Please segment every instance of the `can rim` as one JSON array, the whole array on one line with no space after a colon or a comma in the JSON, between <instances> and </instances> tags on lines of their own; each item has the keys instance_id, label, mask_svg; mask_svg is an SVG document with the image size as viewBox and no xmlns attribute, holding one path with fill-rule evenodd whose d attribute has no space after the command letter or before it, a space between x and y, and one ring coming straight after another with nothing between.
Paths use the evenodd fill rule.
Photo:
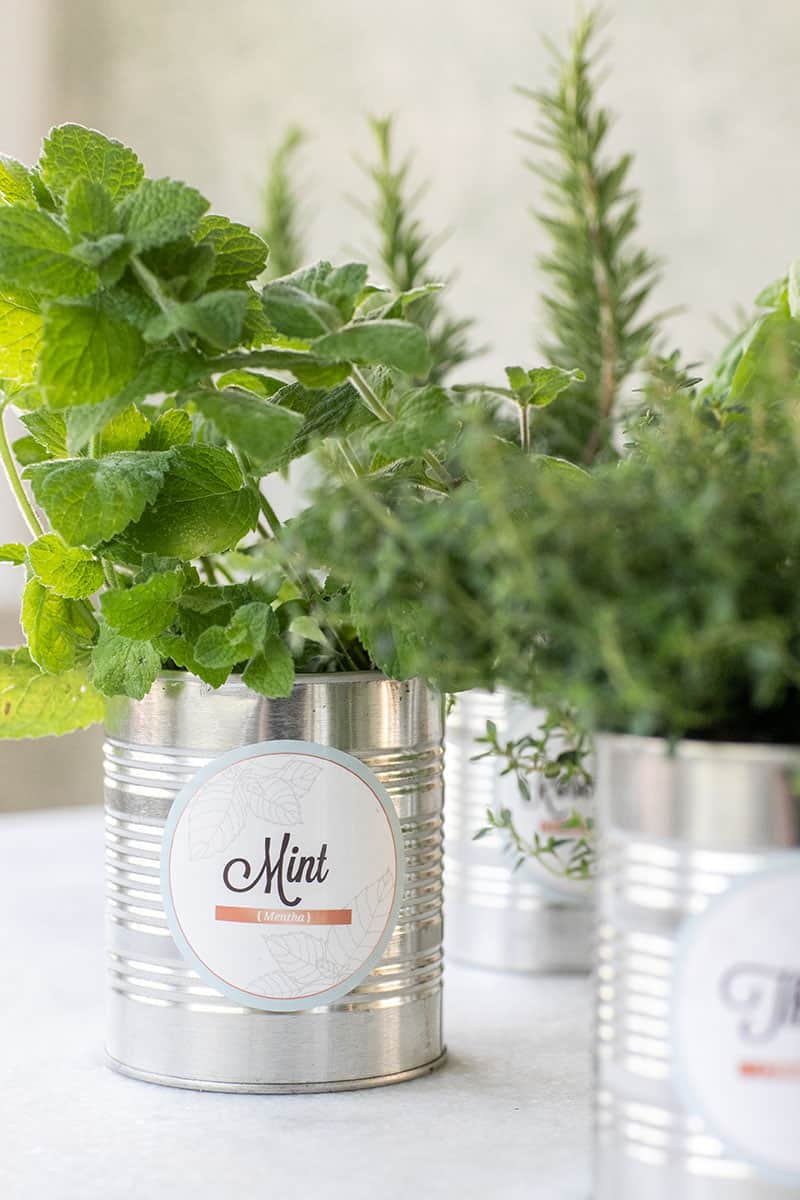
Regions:
<instances>
[{"instance_id":1,"label":"can rim","mask_svg":"<svg viewBox=\"0 0 800 1200\"><path fill-rule=\"evenodd\" d=\"M599 742L613 743L615 749L630 753L664 756L674 759L692 760L711 757L740 760L744 759L771 760L785 762L787 758L796 757L800 760L800 744L723 741L683 738L673 742L666 738L661 737L603 731L598 731L597 738Z\"/></svg>"}]
</instances>

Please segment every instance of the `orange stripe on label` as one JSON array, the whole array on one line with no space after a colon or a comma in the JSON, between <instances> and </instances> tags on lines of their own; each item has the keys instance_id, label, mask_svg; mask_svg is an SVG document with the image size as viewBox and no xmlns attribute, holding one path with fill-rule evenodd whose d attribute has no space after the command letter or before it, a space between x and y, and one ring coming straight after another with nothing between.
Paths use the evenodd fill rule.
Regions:
<instances>
[{"instance_id":1,"label":"orange stripe on label","mask_svg":"<svg viewBox=\"0 0 800 1200\"><path fill-rule=\"evenodd\" d=\"M739 1072L742 1076L781 1079L800 1079L800 1062L781 1063L777 1062L745 1062L739 1064Z\"/></svg>"},{"instance_id":2,"label":"orange stripe on label","mask_svg":"<svg viewBox=\"0 0 800 1200\"><path fill-rule=\"evenodd\" d=\"M259 908L217 905L215 911L215 920L225 922L294 925L352 925L352 909L323 910L281 909L263 909Z\"/></svg>"}]
</instances>

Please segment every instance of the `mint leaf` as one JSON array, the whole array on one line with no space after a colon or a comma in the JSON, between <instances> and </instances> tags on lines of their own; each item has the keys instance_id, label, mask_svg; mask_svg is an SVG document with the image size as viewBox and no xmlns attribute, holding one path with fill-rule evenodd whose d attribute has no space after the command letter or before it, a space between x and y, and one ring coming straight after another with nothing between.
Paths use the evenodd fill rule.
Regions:
<instances>
[{"instance_id":1,"label":"mint leaf","mask_svg":"<svg viewBox=\"0 0 800 1200\"><path fill-rule=\"evenodd\" d=\"M65 213L68 227L74 241L78 242L89 239L97 239L118 233L118 226L112 197L102 183L83 177L74 180L66 194Z\"/></svg>"},{"instance_id":2,"label":"mint leaf","mask_svg":"<svg viewBox=\"0 0 800 1200\"><path fill-rule=\"evenodd\" d=\"M574 383L585 381L585 374L580 370L569 370L549 366L526 370L520 367L506 367L506 374L518 404L529 405L540 408L547 406Z\"/></svg>"},{"instance_id":3,"label":"mint leaf","mask_svg":"<svg viewBox=\"0 0 800 1200\"><path fill-rule=\"evenodd\" d=\"M0 546L0 562L8 563L16 565L21 565L25 563L26 559L26 547L20 543L7 543Z\"/></svg>"},{"instance_id":4,"label":"mint leaf","mask_svg":"<svg viewBox=\"0 0 800 1200\"><path fill-rule=\"evenodd\" d=\"M133 403L115 416L105 425L97 447L97 457L120 451L130 451L138 449L143 442L151 427L149 420Z\"/></svg>"},{"instance_id":5,"label":"mint leaf","mask_svg":"<svg viewBox=\"0 0 800 1200\"><path fill-rule=\"evenodd\" d=\"M155 180L145 179L134 192L127 197L119 207L121 227L137 251L165 245L184 236L192 234L208 207L208 202L199 192L183 183L166 178Z\"/></svg>"},{"instance_id":6,"label":"mint leaf","mask_svg":"<svg viewBox=\"0 0 800 1200\"><path fill-rule=\"evenodd\" d=\"M36 207L36 199L30 172L24 165L12 158L0 154L0 200L6 204Z\"/></svg>"},{"instance_id":7,"label":"mint leaf","mask_svg":"<svg viewBox=\"0 0 800 1200\"><path fill-rule=\"evenodd\" d=\"M30 545L28 552L32 569L41 582L62 598L78 599L90 596L102 586L104 577L102 566L89 551L76 547L67 546L57 534L50 533L40 537Z\"/></svg>"},{"instance_id":8,"label":"mint leaf","mask_svg":"<svg viewBox=\"0 0 800 1200\"><path fill-rule=\"evenodd\" d=\"M53 527L69 545L95 546L114 537L139 518L147 505L155 500L171 462L173 451L161 452L120 452L98 459L74 459L40 464L27 468L25 474L31 482L35 498L47 514Z\"/></svg>"},{"instance_id":9,"label":"mint leaf","mask_svg":"<svg viewBox=\"0 0 800 1200\"><path fill-rule=\"evenodd\" d=\"M76 601L62 598L43 585L37 578L28 581L23 594L21 621L31 658L45 673L56 674L70 670L75 663L78 651L88 645L94 633L94 626L84 608Z\"/></svg>"},{"instance_id":10,"label":"mint leaf","mask_svg":"<svg viewBox=\"0 0 800 1200\"><path fill-rule=\"evenodd\" d=\"M33 662L26 648L0 650L0 739L15 739L64 734L103 721L105 707L103 699L91 685L85 670L77 669L58 675L43 674Z\"/></svg>"},{"instance_id":11,"label":"mint leaf","mask_svg":"<svg viewBox=\"0 0 800 1200\"><path fill-rule=\"evenodd\" d=\"M53 128L45 139L39 165L41 176L47 187L57 195L64 196L75 179L80 176L103 185L115 201L137 188L144 175L144 169L133 150L97 131L69 123Z\"/></svg>"},{"instance_id":12,"label":"mint leaf","mask_svg":"<svg viewBox=\"0 0 800 1200\"><path fill-rule=\"evenodd\" d=\"M419 457L443 443L451 444L461 428L457 413L446 391L437 387L427 387L407 393L398 404L394 421L370 426L365 433L365 442L373 454L378 454L389 461Z\"/></svg>"},{"instance_id":13,"label":"mint leaf","mask_svg":"<svg viewBox=\"0 0 800 1200\"><path fill-rule=\"evenodd\" d=\"M47 452L36 439L31 436L25 436L14 441L12 445L13 454L18 464L24 466L47 461L49 457Z\"/></svg>"},{"instance_id":14,"label":"mint leaf","mask_svg":"<svg viewBox=\"0 0 800 1200\"><path fill-rule=\"evenodd\" d=\"M430 360L427 338L419 327L408 322L395 320L377 320L351 324L312 342L310 348L313 354L322 359L394 367L410 375L424 375L429 370Z\"/></svg>"},{"instance_id":15,"label":"mint leaf","mask_svg":"<svg viewBox=\"0 0 800 1200\"><path fill-rule=\"evenodd\" d=\"M117 632L137 640L148 640L156 637L171 625L177 614L177 599L184 585L184 576L182 571L174 571L163 574L153 574L146 580L127 589L108 591L101 596L101 609L108 625Z\"/></svg>"},{"instance_id":16,"label":"mint leaf","mask_svg":"<svg viewBox=\"0 0 800 1200\"><path fill-rule=\"evenodd\" d=\"M22 414L20 418L21 422L47 453L49 457L62 458L67 457L66 435L66 423L63 413L41 408L31 412Z\"/></svg>"},{"instance_id":17,"label":"mint leaf","mask_svg":"<svg viewBox=\"0 0 800 1200\"><path fill-rule=\"evenodd\" d=\"M191 401L204 416L210 420L230 443L244 452L265 473L278 467L284 459L286 450L303 424L302 418L288 409L244 391L235 389L217 390L211 388L201 389L197 388L182 394L182 399Z\"/></svg>"},{"instance_id":18,"label":"mint leaf","mask_svg":"<svg viewBox=\"0 0 800 1200\"><path fill-rule=\"evenodd\" d=\"M177 667L187 670L214 688L220 687L226 680L230 672L228 667L214 669L201 665L194 657L189 639L185 636L173 634L167 634L155 640L155 647L164 659L172 660Z\"/></svg>"},{"instance_id":19,"label":"mint leaf","mask_svg":"<svg viewBox=\"0 0 800 1200\"><path fill-rule=\"evenodd\" d=\"M185 444L191 441L193 432L192 421L188 413L180 409L168 409L158 417L142 443L142 448L146 450L166 450L178 445Z\"/></svg>"},{"instance_id":20,"label":"mint leaf","mask_svg":"<svg viewBox=\"0 0 800 1200\"><path fill-rule=\"evenodd\" d=\"M243 388L243 389L268 399L287 386L285 380L245 370L234 370L228 372L217 379L217 386L221 390L231 387Z\"/></svg>"},{"instance_id":21,"label":"mint leaf","mask_svg":"<svg viewBox=\"0 0 800 1200\"><path fill-rule=\"evenodd\" d=\"M201 444L177 446L170 452L170 466L159 497L138 522L126 531L124 542L138 553L149 553L186 560L231 549L256 524L259 510L258 502L251 489L244 486L240 470L233 455L221 448ZM157 454L145 455L141 451L132 457L162 457Z\"/></svg>"},{"instance_id":22,"label":"mint leaf","mask_svg":"<svg viewBox=\"0 0 800 1200\"><path fill-rule=\"evenodd\" d=\"M0 288L27 289L38 295L67 296L84 296L94 291L98 283L97 276L92 270L71 256L71 244L68 234L56 221L45 213L22 207L0 208Z\"/></svg>"},{"instance_id":23,"label":"mint leaf","mask_svg":"<svg viewBox=\"0 0 800 1200\"><path fill-rule=\"evenodd\" d=\"M76 405L96 403L112 396L131 380L138 368L143 348L141 337L134 326L112 315L97 301L66 301L49 304L45 309L43 343L39 361L39 383L44 389L49 407L60 409Z\"/></svg>"},{"instance_id":24,"label":"mint leaf","mask_svg":"<svg viewBox=\"0 0 800 1200\"><path fill-rule=\"evenodd\" d=\"M38 302L31 293L8 291L0 294L0 378L13 380L23 383L33 382L36 363L41 344L43 323Z\"/></svg>"},{"instance_id":25,"label":"mint leaf","mask_svg":"<svg viewBox=\"0 0 800 1200\"><path fill-rule=\"evenodd\" d=\"M263 651L252 658L243 674L243 682L254 691L269 698L279 698L288 697L292 692L295 676L295 666L290 652L279 637L273 636L267 642Z\"/></svg>"},{"instance_id":26,"label":"mint leaf","mask_svg":"<svg viewBox=\"0 0 800 1200\"><path fill-rule=\"evenodd\" d=\"M281 333L292 337L313 338L336 329L342 323L338 311L325 301L282 280L267 285L262 294L262 304L265 313L272 326Z\"/></svg>"},{"instance_id":27,"label":"mint leaf","mask_svg":"<svg viewBox=\"0 0 800 1200\"><path fill-rule=\"evenodd\" d=\"M248 294L241 291L219 291L209 293L197 300L181 304L171 304L168 311L153 318L145 328L145 338L150 341L162 340L181 330L192 332L217 349L223 349L233 346L240 340L244 318L248 305Z\"/></svg>"},{"instance_id":28,"label":"mint leaf","mask_svg":"<svg viewBox=\"0 0 800 1200\"><path fill-rule=\"evenodd\" d=\"M161 670L161 657L149 641L131 639L114 631L101 619L98 640L92 652L91 671L94 685L107 696L124 695L137 700L143 700Z\"/></svg>"},{"instance_id":29,"label":"mint leaf","mask_svg":"<svg viewBox=\"0 0 800 1200\"><path fill-rule=\"evenodd\" d=\"M217 360L216 366L221 370L241 368L248 370L257 367L289 371L302 383L311 388L321 388L332 387L348 378L350 368L347 363L329 363L303 351L279 348L272 348L246 353L234 353L223 356Z\"/></svg>"},{"instance_id":30,"label":"mint leaf","mask_svg":"<svg viewBox=\"0 0 800 1200\"><path fill-rule=\"evenodd\" d=\"M202 633L194 646L194 656L202 666L214 668L230 667L248 659L262 651L269 635L277 629L277 619L269 604L254 601L236 609L227 626L212 626Z\"/></svg>"},{"instance_id":31,"label":"mint leaf","mask_svg":"<svg viewBox=\"0 0 800 1200\"><path fill-rule=\"evenodd\" d=\"M326 302L338 311L338 319L333 323L338 326L342 321L349 321L366 286L368 270L364 263L348 263L335 268L328 261L321 261L284 277L279 282L289 285Z\"/></svg>"},{"instance_id":32,"label":"mint leaf","mask_svg":"<svg viewBox=\"0 0 800 1200\"><path fill-rule=\"evenodd\" d=\"M215 252L213 273L207 285L209 290L215 290L240 287L261 274L266 264L268 250L264 241L246 226L232 222L225 217L212 214L206 216L200 221L196 235L199 244L209 244Z\"/></svg>"}]
</instances>

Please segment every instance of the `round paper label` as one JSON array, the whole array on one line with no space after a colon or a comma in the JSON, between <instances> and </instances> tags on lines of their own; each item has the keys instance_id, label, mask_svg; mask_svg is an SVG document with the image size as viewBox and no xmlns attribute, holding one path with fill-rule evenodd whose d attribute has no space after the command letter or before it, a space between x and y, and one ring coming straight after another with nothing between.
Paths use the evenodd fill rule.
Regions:
<instances>
[{"instance_id":1,"label":"round paper label","mask_svg":"<svg viewBox=\"0 0 800 1200\"><path fill-rule=\"evenodd\" d=\"M790 854L784 864L753 875L735 884L686 925L678 946L673 1007L673 1049L678 1082L691 1109L699 1113L710 1128L737 1156L773 1173L800 1179L800 857Z\"/></svg>"},{"instance_id":2,"label":"round paper label","mask_svg":"<svg viewBox=\"0 0 800 1200\"><path fill-rule=\"evenodd\" d=\"M336 749L299 741L275 741L244 747L223 755L197 774L176 798L167 821L161 865L162 892L170 930L184 955L198 973L215 988L249 1006L273 1011L292 1011L328 1003L346 994L367 976L384 951L397 920L404 882L402 835L392 801L373 773L360 761Z\"/></svg>"}]
</instances>

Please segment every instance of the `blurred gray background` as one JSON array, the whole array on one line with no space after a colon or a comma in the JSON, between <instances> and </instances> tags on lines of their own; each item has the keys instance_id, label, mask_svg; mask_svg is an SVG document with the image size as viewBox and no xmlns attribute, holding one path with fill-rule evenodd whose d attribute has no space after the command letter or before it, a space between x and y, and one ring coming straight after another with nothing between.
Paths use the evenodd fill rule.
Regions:
<instances>
[{"instance_id":1,"label":"blurred gray background","mask_svg":"<svg viewBox=\"0 0 800 1200\"><path fill-rule=\"evenodd\" d=\"M453 231L439 258L442 273L459 272L451 293L455 308L478 318L481 339L491 343L481 374L530 358L537 327L535 256L540 238L527 212L537 193L512 130L531 125L531 108L512 85L540 86L548 66L540 35L562 41L574 11L561 0L499 0L493 7L477 0L294 0L0 0L4 67L0 75L0 150L32 162L45 129L56 122L81 121L134 145L151 175L172 174L199 186L216 210L248 223L258 222L265 160L289 122L300 122L312 137L300 161L310 257L335 257L365 244L367 231L345 196L365 188L353 156L370 153L365 114L396 112L401 143L416 152L419 175L432 181L422 209L432 225ZM633 178L643 192L642 239L667 261L657 306L685 306L671 324L671 340L691 358L707 362L722 341L716 323L747 302L798 253L797 197L800 192L797 68L800 40L796 0L618 0L608 5L610 52L604 98L618 115L613 143L637 154ZM0 810L99 799L99 735L0 746ZM0 566L0 642L11 645L18 637L15 614L20 572ZM22 534L10 495L0 497L0 542Z\"/></svg>"}]
</instances>

